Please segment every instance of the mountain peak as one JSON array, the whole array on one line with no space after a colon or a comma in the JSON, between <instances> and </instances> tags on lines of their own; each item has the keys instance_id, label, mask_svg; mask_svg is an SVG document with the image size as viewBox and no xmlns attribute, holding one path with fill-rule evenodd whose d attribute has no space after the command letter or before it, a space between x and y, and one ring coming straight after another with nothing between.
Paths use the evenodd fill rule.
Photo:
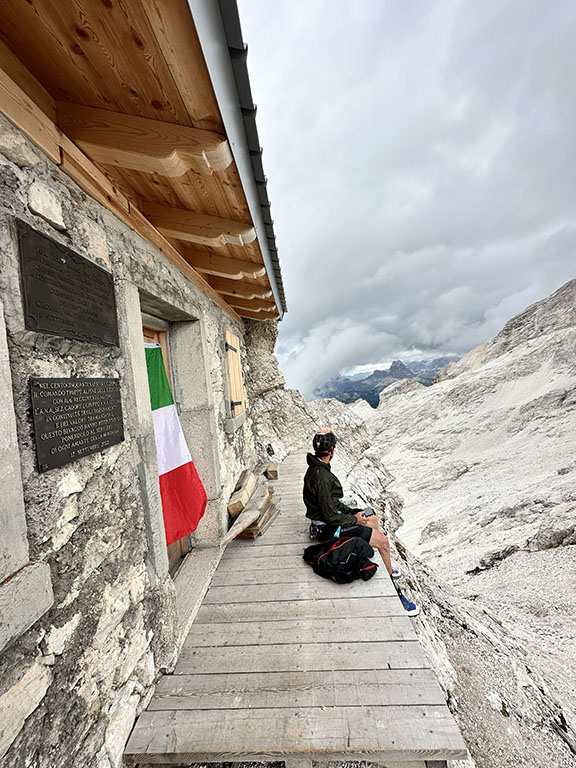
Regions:
<instances>
[{"instance_id":1,"label":"mountain peak","mask_svg":"<svg viewBox=\"0 0 576 768\"><path fill-rule=\"evenodd\" d=\"M398 360L394 360L391 365L389 369L389 374L397 378L413 378L414 374L402 361Z\"/></svg>"}]
</instances>

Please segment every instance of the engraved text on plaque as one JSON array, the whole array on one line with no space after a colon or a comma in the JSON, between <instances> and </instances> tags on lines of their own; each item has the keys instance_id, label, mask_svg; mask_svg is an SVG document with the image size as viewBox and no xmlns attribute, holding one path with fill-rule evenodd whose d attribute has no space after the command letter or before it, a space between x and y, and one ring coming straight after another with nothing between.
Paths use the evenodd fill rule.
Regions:
<instances>
[{"instance_id":1,"label":"engraved text on plaque","mask_svg":"<svg viewBox=\"0 0 576 768\"><path fill-rule=\"evenodd\" d=\"M61 466L84 456L104 449L122 441L124 437L119 380L112 378L54 378L50 379L30 379L30 387L39 471L44 471Z\"/></svg>"},{"instance_id":2,"label":"engraved text on plaque","mask_svg":"<svg viewBox=\"0 0 576 768\"><path fill-rule=\"evenodd\" d=\"M110 345L118 345L118 332L114 288L111 274L85 258L33 229L23 222L17 221L24 302L25 325L28 329L67 338Z\"/></svg>"}]
</instances>

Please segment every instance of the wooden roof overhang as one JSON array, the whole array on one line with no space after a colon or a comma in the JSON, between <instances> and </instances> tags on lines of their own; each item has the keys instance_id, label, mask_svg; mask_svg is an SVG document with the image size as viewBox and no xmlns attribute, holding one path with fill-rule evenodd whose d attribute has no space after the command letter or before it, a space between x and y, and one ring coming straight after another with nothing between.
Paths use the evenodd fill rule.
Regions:
<instances>
[{"instance_id":1,"label":"wooden roof overhang","mask_svg":"<svg viewBox=\"0 0 576 768\"><path fill-rule=\"evenodd\" d=\"M285 309L278 263L268 270L240 176L187 0L0 0L0 110L86 191L159 248L167 258L233 316L260 319L280 317ZM274 238L270 219L261 235Z\"/></svg>"}]
</instances>

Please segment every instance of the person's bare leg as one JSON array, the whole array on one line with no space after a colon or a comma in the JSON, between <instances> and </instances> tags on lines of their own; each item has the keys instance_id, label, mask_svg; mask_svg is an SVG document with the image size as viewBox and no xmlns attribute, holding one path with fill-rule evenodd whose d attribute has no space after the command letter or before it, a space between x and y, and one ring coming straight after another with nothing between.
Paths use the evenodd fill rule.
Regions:
<instances>
[{"instance_id":1,"label":"person's bare leg","mask_svg":"<svg viewBox=\"0 0 576 768\"><path fill-rule=\"evenodd\" d=\"M370 545L377 549L381 556L388 573L390 575L392 574L393 570L391 559L390 545L387 536L382 533L377 529L373 529L370 540Z\"/></svg>"}]
</instances>

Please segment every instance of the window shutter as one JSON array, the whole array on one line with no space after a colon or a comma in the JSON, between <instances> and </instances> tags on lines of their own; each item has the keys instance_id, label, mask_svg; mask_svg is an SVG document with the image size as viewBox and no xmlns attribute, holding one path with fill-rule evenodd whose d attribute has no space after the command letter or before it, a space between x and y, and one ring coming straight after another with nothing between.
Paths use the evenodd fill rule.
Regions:
<instances>
[{"instance_id":1,"label":"window shutter","mask_svg":"<svg viewBox=\"0 0 576 768\"><path fill-rule=\"evenodd\" d=\"M245 410L245 400L240 357L240 347L239 338L227 330L225 335L226 345L226 353L228 370L229 390L232 416L236 416Z\"/></svg>"}]
</instances>

